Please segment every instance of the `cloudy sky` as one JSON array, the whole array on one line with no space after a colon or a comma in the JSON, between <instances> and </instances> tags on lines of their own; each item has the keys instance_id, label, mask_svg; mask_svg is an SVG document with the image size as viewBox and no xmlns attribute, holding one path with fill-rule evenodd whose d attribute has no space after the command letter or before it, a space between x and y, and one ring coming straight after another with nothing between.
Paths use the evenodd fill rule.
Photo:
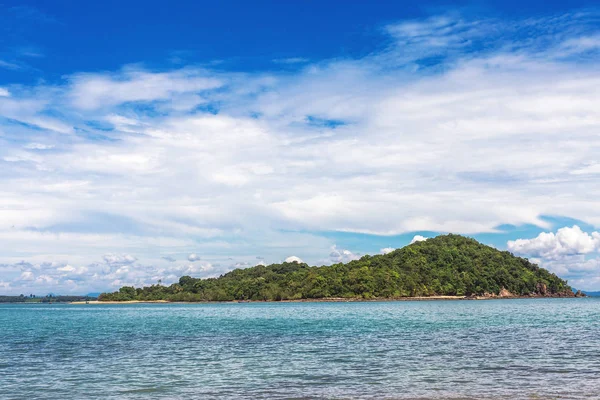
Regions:
<instances>
[{"instance_id":1,"label":"cloudy sky","mask_svg":"<svg viewBox=\"0 0 600 400\"><path fill-rule=\"evenodd\" d=\"M217 276L228 270L296 257L314 265L344 261L401 247L415 240L449 232L469 235L496 247L534 260L581 289L600 289L600 9L585 1L566 4L470 2L451 7L432 2L413 7L396 3L278 2L258 1L250 8L246 2L230 0L216 3L104 2L2 2L0 15L0 294L84 293L116 289L125 284L171 283L184 274L201 277Z\"/></svg>"}]
</instances>

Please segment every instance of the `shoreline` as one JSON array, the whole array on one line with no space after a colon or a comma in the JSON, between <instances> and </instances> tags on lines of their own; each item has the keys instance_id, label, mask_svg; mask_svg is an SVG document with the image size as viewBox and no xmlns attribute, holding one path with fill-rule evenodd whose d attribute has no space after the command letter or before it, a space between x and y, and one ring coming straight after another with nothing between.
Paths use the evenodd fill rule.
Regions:
<instances>
[{"instance_id":1,"label":"shoreline","mask_svg":"<svg viewBox=\"0 0 600 400\"><path fill-rule=\"evenodd\" d=\"M104 301L92 300L94 301L78 301L67 303L72 305L123 304L227 304L250 303L331 303L354 302L384 302L407 301L449 301L472 300L499 300L522 299L537 299L560 298L581 298L574 296L420 296L416 297L386 298L367 299L355 298L330 298L308 299L282 300L278 301L266 300L243 300L221 301L195 301L191 302L162 300L152 300Z\"/></svg>"}]
</instances>

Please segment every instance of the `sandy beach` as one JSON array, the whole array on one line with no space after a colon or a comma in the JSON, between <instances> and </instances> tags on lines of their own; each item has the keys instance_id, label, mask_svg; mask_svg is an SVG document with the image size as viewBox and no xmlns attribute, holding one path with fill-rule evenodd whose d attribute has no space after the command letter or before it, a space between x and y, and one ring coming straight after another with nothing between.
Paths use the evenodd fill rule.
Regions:
<instances>
[{"instance_id":1,"label":"sandy beach","mask_svg":"<svg viewBox=\"0 0 600 400\"><path fill-rule=\"evenodd\" d=\"M89 305L108 304L142 304L146 303L150 304L155 303L192 304L230 303L301 303L305 302L309 303L328 302L374 302L397 301L428 301L451 300L482 300L505 299L525 299L546 298L543 296L421 296L417 297L387 298L364 299L356 298L332 298L310 299L283 300L279 301L245 300L223 301L180 302L176 301L160 300L141 300L119 301L79 301L68 303L74 305L91 304Z\"/></svg>"}]
</instances>

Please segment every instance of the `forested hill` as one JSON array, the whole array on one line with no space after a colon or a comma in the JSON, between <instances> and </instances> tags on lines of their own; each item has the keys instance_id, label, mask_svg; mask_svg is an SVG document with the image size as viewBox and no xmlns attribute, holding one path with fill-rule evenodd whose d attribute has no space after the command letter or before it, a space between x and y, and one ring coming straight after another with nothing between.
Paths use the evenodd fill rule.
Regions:
<instances>
[{"instance_id":1,"label":"forested hill","mask_svg":"<svg viewBox=\"0 0 600 400\"><path fill-rule=\"evenodd\" d=\"M155 285L143 288L123 287L117 292L100 295L101 301L150 300L195 301L270 300L337 298L360 298L364 299L443 295L476 296L512 295L517 296L572 296L573 292L564 280L527 260L482 244L473 239L457 235L449 234L414 243L384 255L364 256L359 260L327 266L311 267L302 263L285 263L234 270L217 278L200 279L187 276L181 277L178 283L169 286Z\"/></svg>"}]
</instances>

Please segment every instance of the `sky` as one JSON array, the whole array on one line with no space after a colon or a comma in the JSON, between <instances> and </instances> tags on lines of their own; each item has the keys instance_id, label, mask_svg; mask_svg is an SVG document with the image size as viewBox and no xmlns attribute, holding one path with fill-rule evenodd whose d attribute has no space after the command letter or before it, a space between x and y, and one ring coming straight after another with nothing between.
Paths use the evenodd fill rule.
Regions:
<instances>
[{"instance_id":1,"label":"sky","mask_svg":"<svg viewBox=\"0 0 600 400\"><path fill-rule=\"evenodd\" d=\"M0 294L82 294L116 289L121 286L176 282L180 276L215 277L233 269L278 262L294 257L313 265L326 265L389 251L443 233L463 234L541 264L579 289L600 291L600 8L593 1L549 2L504 1L418 2L376 1L218 1L99 1L1 1L0 11Z\"/></svg>"}]
</instances>

